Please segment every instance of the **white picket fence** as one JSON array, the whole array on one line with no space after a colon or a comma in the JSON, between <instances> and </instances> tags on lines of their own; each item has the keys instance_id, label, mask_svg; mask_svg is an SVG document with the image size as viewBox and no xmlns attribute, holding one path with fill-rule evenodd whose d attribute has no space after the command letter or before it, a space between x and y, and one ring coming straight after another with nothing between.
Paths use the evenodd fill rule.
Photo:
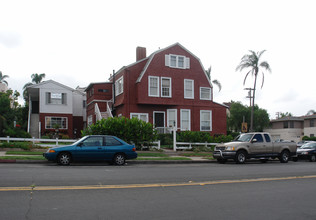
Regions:
<instances>
[{"instance_id":1,"label":"white picket fence","mask_svg":"<svg viewBox=\"0 0 316 220\"><path fill-rule=\"evenodd\" d=\"M28 142L32 142L34 144L41 143L40 145L45 147L62 146L60 143L73 143L77 141L78 140L72 139L57 139L59 138L53 139L46 139L28 138L13 138L8 136L6 137L0 137L0 141L8 141L6 142L10 143L10 141L15 141ZM42 142L56 143L54 144L56 145L52 144L42 144Z\"/></svg>"},{"instance_id":2,"label":"white picket fence","mask_svg":"<svg viewBox=\"0 0 316 220\"><path fill-rule=\"evenodd\" d=\"M191 146L204 146L211 149L209 146L215 146L219 144L217 143L198 143L182 142L176 142L175 147L176 145L176 150L187 150L187 149L191 150L193 147Z\"/></svg>"}]
</instances>

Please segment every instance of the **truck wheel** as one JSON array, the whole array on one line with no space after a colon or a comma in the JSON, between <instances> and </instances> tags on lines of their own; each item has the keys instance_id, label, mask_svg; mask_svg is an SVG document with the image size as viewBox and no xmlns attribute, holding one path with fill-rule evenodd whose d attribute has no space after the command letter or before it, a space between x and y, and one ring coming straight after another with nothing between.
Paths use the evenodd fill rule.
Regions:
<instances>
[{"instance_id":1,"label":"truck wheel","mask_svg":"<svg viewBox=\"0 0 316 220\"><path fill-rule=\"evenodd\" d=\"M316 156L315 155L311 155L310 158L310 162L315 162L316 160Z\"/></svg>"},{"instance_id":2,"label":"truck wheel","mask_svg":"<svg viewBox=\"0 0 316 220\"><path fill-rule=\"evenodd\" d=\"M281 152L279 159L281 163L287 163L289 160L290 155L288 150L285 150Z\"/></svg>"},{"instance_id":3,"label":"truck wheel","mask_svg":"<svg viewBox=\"0 0 316 220\"><path fill-rule=\"evenodd\" d=\"M246 151L242 150L237 152L235 157L235 161L237 164L241 164L245 163L247 156L247 155Z\"/></svg>"}]
</instances>

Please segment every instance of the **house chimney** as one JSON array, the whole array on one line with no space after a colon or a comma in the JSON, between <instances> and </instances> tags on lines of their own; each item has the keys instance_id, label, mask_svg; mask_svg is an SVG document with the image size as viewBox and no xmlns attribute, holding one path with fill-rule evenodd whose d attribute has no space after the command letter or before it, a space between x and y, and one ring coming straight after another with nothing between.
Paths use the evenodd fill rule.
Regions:
<instances>
[{"instance_id":1,"label":"house chimney","mask_svg":"<svg viewBox=\"0 0 316 220\"><path fill-rule=\"evenodd\" d=\"M138 61L142 59L146 58L146 48L142 47L137 47L136 50L136 61Z\"/></svg>"}]
</instances>

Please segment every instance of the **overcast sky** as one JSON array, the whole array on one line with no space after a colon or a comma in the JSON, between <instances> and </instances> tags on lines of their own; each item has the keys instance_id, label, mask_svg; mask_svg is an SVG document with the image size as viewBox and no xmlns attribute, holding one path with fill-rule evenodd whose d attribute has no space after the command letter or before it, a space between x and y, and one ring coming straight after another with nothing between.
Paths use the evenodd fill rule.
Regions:
<instances>
[{"instance_id":1,"label":"overcast sky","mask_svg":"<svg viewBox=\"0 0 316 220\"><path fill-rule=\"evenodd\" d=\"M250 50L258 51L266 50L262 58L270 64L273 73L265 72L264 87L260 89L263 77L259 77L256 103L261 108L267 109L271 119L276 117L275 112L290 112L296 116L303 116L311 109L316 110L315 87L316 16L314 0L189 0L161 0L157 1L141 0L99 0L50 0L0 0L0 71L10 77L8 81L10 89L17 90L22 94L22 87L31 80L31 73L46 73L45 81L51 79L73 88L87 86L92 82L106 82L112 72L136 61L136 46L147 47L147 55L178 42L198 57L206 69L212 65L212 78L220 81L222 85L221 93L214 85L214 102L240 101L244 104L249 105L245 88L253 86L253 78L249 77L244 87L243 82L246 72L236 72L235 70L241 59Z\"/></svg>"}]
</instances>

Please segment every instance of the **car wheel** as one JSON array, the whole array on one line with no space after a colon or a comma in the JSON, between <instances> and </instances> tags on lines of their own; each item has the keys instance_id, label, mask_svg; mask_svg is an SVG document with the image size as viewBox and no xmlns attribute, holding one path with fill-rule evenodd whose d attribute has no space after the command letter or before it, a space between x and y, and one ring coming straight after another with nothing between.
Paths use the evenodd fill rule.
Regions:
<instances>
[{"instance_id":1,"label":"car wheel","mask_svg":"<svg viewBox=\"0 0 316 220\"><path fill-rule=\"evenodd\" d=\"M316 160L316 156L315 155L311 155L310 158L310 162L315 162Z\"/></svg>"},{"instance_id":2,"label":"car wheel","mask_svg":"<svg viewBox=\"0 0 316 220\"><path fill-rule=\"evenodd\" d=\"M62 154L61 152L58 156L57 161L59 165L69 165L71 160L71 155L69 153L63 152Z\"/></svg>"},{"instance_id":3,"label":"car wheel","mask_svg":"<svg viewBox=\"0 0 316 220\"><path fill-rule=\"evenodd\" d=\"M117 165L124 165L125 164L125 160L126 160L124 155L122 154L116 154L113 159L114 164Z\"/></svg>"},{"instance_id":4,"label":"car wheel","mask_svg":"<svg viewBox=\"0 0 316 220\"><path fill-rule=\"evenodd\" d=\"M242 164L245 163L247 156L247 155L246 151L245 151L241 150L243 151L238 151L236 154L235 158L235 162L238 164Z\"/></svg>"},{"instance_id":5,"label":"car wheel","mask_svg":"<svg viewBox=\"0 0 316 220\"><path fill-rule=\"evenodd\" d=\"M280 156L279 159L281 163L287 163L289 161L289 157L290 157L289 151L285 150L283 151L282 151Z\"/></svg>"}]
</instances>

